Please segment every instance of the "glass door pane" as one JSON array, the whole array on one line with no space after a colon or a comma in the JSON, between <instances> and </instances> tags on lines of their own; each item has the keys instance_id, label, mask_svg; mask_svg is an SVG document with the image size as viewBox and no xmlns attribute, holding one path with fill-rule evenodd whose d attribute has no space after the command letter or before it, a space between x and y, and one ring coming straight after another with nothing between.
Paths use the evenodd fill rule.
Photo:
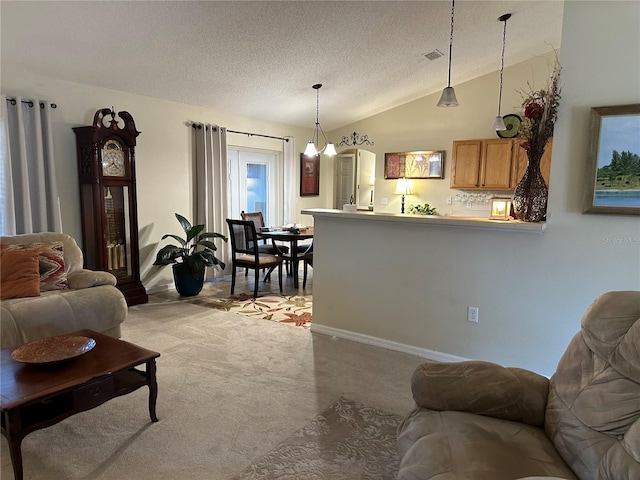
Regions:
<instances>
[{"instance_id":1,"label":"glass door pane","mask_svg":"<svg viewBox=\"0 0 640 480\"><path fill-rule=\"evenodd\" d=\"M268 173L266 164L246 163L246 200L247 212L262 212L266 226L270 225L268 203Z\"/></svg>"},{"instance_id":2,"label":"glass door pane","mask_svg":"<svg viewBox=\"0 0 640 480\"><path fill-rule=\"evenodd\" d=\"M240 218L240 212L262 212L266 226L278 226L278 198L277 194L278 188L277 163L277 154L268 152L245 151L241 150L229 149L228 154L230 178L230 187L229 198L232 218Z\"/></svg>"}]
</instances>

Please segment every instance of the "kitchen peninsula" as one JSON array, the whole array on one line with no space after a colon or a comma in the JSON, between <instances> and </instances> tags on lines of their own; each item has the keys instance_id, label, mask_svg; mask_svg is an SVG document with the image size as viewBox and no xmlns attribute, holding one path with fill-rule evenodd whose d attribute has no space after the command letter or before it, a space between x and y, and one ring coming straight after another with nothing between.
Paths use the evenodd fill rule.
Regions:
<instances>
[{"instance_id":1,"label":"kitchen peninsula","mask_svg":"<svg viewBox=\"0 0 640 480\"><path fill-rule=\"evenodd\" d=\"M521 366L543 371L549 366L539 359L539 346L547 337L535 327L537 315L556 315L533 293L545 278L544 257L539 254L544 247L546 224L509 221L492 221L488 219L367 212L354 213L327 209L306 209L301 212L314 217L314 302L312 331L402 351L439 361L479 359L501 363L513 363L515 358ZM479 307L479 323L467 321L468 306Z\"/></svg>"}]
</instances>

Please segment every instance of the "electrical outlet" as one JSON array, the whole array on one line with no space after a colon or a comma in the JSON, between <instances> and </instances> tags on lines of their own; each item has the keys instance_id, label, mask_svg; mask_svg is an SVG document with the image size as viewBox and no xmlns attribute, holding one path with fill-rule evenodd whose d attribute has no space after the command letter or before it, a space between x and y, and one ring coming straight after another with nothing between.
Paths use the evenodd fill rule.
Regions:
<instances>
[{"instance_id":1,"label":"electrical outlet","mask_svg":"<svg viewBox=\"0 0 640 480\"><path fill-rule=\"evenodd\" d=\"M446 198L446 204L448 205L452 205L452 198L453 197L449 196L447 197Z\"/></svg>"},{"instance_id":2,"label":"electrical outlet","mask_svg":"<svg viewBox=\"0 0 640 480\"><path fill-rule=\"evenodd\" d=\"M468 315L467 319L469 322L478 323L479 319L479 308L477 307L469 306L468 309Z\"/></svg>"},{"instance_id":3,"label":"electrical outlet","mask_svg":"<svg viewBox=\"0 0 640 480\"><path fill-rule=\"evenodd\" d=\"M470 201L466 203L466 208L468 209L472 209L473 207L473 203Z\"/></svg>"},{"instance_id":4,"label":"electrical outlet","mask_svg":"<svg viewBox=\"0 0 640 480\"><path fill-rule=\"evenodd\" d=\"M386 197L382 197L381 200L380 199L382 205L387 205L388 203L388 198Z\"/></svg>"}]
</instances>

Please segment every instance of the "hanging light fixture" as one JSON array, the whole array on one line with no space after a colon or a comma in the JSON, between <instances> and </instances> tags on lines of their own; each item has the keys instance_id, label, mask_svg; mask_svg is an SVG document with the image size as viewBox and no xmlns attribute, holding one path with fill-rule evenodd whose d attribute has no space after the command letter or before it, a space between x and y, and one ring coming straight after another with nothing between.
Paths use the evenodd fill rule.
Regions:
<instances>
[{"instance_id":1,"label":"hanging light fixture","mask_svg":"<svg viewBox=\"0 0 640 480\"><path fill-rule=\"evenodd\" d=\"M498 113L494 121L493 127L496 131L505 130L506 128L503 118L501 115L501 101L503 82L504 56L505 52L506 38L506 25L507 21L511 16L510 12L499 17L498 20L504 22L503 33L502 51L501 58L501 66L500 75L499 90Z\"/></svg>"},{"instance_id":2,"label":"hanging light fixture","mask_svg":"<svg viewBox=\"0 0 640 480\"><path fill-rule=\"evenodd\" d=\"M322 84L316 84L311 87L316 90L316 120L314 132L312 139L308 143L304 152L304 156L315 156L323 153L328 156L335 156L337 153L334 144L330 142L328 142L323 130L320 126L319 119L319 90L322 86ZM325 145L321 148L319 148L319 133L322 133Z\"/></svg>"},{"instance_id":3,"label":"hanging light fixture","mask_svg":"<svg viewBox=\"0 0 640 480\"><path fill-rule=\"evenodd\" d=\"M454 24L454 16L455 0L452 0L451 18L450 41L449 54L448 77L448 83L447 87L443 91L441 97L437 105L439 107L454 107L459 105L455 93L454 89L451 85L451 71L452 49L453 34Z\"/></svg>"}]
</instances>

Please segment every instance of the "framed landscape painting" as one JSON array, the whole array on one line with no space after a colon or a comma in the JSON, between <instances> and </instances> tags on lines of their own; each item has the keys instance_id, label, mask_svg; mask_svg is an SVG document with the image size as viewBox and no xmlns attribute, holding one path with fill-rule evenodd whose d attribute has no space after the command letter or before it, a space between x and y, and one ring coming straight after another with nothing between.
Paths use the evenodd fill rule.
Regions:
<instances>
[{"instance_id":1,"label":"framed landscape painting","mask_svg":"<svg viewBox=\"0 0 640 480\"><path fill-rule=\"evenodd\" d=\"M400 178L415 179L444 178L444 151L414 151L412 152L405 152L385 153L385 160L384 179L396 179Z\"/></svg>"},{"instance_id":2,"label":"framed landscape painting","mask_svg":"<svg viewBox=\"0 0 640 480\"><path fill-rule=\"evenodd\" d=\"M591 108L590 144L583 207L583 213L623 214L640 215L640 104Z\"/></svg>"}]
</instances>

